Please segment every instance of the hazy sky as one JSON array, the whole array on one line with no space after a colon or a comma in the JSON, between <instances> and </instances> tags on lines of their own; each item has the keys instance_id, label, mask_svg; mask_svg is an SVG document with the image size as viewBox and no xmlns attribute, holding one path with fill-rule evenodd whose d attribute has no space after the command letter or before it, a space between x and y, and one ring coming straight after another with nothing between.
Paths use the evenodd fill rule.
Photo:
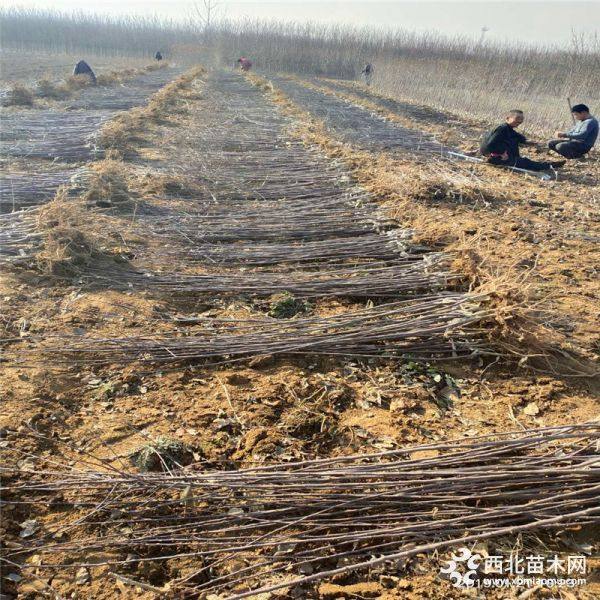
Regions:
<instances>
[{"instance_id":1,"label":"hazy sky","mask_svg":"<svg viewBox=\"0 0 600 600\"><path fill-rule=\"evenodd\" d=\"M301 2L292 0L264 1L224 1L220 2L221 14L233 19L247 16L260 18L301 21L337 22L355 25L367 25L380 28L404 28L413 30L434 30L449 34L478 36L483 26L489 28L488 38L500 41L525 40L544 42L568 43L573 31L599 35L600 23L600 0L594 1L560 0L500 2L496 0L434 0L381 2L376 0L350 1L337 1L305 0ZM83 10L114 14L158 14L180 19L189 14L195 0L97 0L93 2L78 0L24 0L15 2L8 0L4 4L68 10Z\"/></svg>"}]
</instances>

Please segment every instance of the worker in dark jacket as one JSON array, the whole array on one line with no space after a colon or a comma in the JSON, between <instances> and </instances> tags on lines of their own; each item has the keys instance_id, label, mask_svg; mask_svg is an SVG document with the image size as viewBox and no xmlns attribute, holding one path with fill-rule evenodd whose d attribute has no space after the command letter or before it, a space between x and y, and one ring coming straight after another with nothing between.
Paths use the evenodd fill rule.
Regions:
<instances>
[{"instance_id":1,"label":"worker in dark jacket","mask_svg":"<svg viewBox=\"0 0 600 600\"><path fill-rule=\"evenodd\" d=\"M528 144L526 137L514 130L525 121L523 111L519 110L512 110L507 115L506 122L495 129L487 135L481 146L481 153L486 156L489 163L494 165L518 168L533 171L543 171L563 166L566 161L544 162L534 161L528 158L520 156L519 145Z\"/></svg>"},{"instance_id":2,"label":"worker in dark jacket","mask_svg":"<svg viewBox=\"0 0 600 600\"><path fill-rule=\"evenodd\" d=\"M582 157L590 151L598 138L599 128L598 120L590 114L588 106L584 104L578 104L572 107L572 113L576 121L575 125L569 132L563 132L557 131L555 135L557 139L550 140L548 143L549 148L568 159L573 159Z\"/></svg>"},{"instance_id":3,"label":"worker in dark jacket","mask_svg":"<svg viewBox=\"0 0 600 600\"><path fill-rule=\"evenodd\" d=\"M84 60L80 60L76 65L73 72L73 76L83 75L87 76L90 80L90 81L94 86L96 83L96 77L93 71L89 65Z\"/></svg>"}]
</instances>

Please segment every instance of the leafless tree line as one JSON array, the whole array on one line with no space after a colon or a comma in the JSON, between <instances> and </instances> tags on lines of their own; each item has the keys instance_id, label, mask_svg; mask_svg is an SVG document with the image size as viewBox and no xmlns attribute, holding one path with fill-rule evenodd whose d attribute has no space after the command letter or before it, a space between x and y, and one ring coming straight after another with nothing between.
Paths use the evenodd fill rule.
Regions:
<instances>
[{"instance_id":1,"label":"leafless tree line","mask_svg":"<svg viewBox=\"0 0 600 600\"><path fill-rule=\"evenodd\" d=\"M519 106L528 112L530 126L539 131L555 128L569 117L565 101L567 97L595 106L600 105L600 42L597 37L573 34L569 47L522 45L493 45L478 36L449 38L432 32L416 33L403 30L387 32L345 26L253 20L232 21L221 18L218 3L209 0L195 4L186 19L177 22L156 17L128 17L110 18L105 16L12 8L0 12L0 23L4 48L45 50L49 52L88 51L97 54L138 55L152 54L158 49L176 54L178 58L220 64L232 64L240 54L251 57L256 67L263 70L355 79L366 62L376 65L374 89L392 96L487 120L496 120L504 110Z\"/></svg>"}]
</instances>

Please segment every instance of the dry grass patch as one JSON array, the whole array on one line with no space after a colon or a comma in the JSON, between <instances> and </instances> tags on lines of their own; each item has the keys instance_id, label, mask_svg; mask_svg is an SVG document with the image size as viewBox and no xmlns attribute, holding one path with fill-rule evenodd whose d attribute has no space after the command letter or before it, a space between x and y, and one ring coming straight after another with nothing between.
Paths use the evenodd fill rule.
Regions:
<instances>
[{"instance_id":1,"label":"dry grass patch","mask_svg":"<svg viewBox=\"0 0 600 600\"><path fill-rule=\"evenodd\" d=\"M92 204L104 208L127 205L139 196L131 187L143 188L139 181L133 179L120 159L125 152L135 151L135 143L141 139L139 134L149 126L156 111L163 116L178 102L181 91L189 87L201 69L196 69L174 81L154 95L147 107L134 109L120 114L104 126L100 134L100 142L107 150L107 158L91 166L85 192L77 199L68 199L66 188L61 188L53 201L40 211L37 228L43 235L43 246L36 256L36 266L42 273L66 277L78 275L87 269L125 260L129 253L122 250L127 244L118 225L106 215L89 212L86 207ZM182 191L182 185L174 178L164 177L156 188Z\"/></svg>"},{"instance_id":2,"label":"dry grass patch","mask_svg":"<svg viewBox=\"0 0 600 600\"><path fill-rule=\"evenodd\" d=\"M42 79L37 82L35 93L37 97L46 99L63 100L71 96L72 92L66 84L57 84L48 79Z\"/></svg>"},{"instance_id":3,"label":"dry grass patch","mask_svg":"<svg viewBox=\"0 0 600 600\"><path fill-rule=\"evenodd\" d=\"M129 457L131 462L142 472L161 471L165 471L184 466L193 462L193 452L190 446L180 441L159 435L157 439L135 450Z\"/></svg>"},{"instance_id":4,"label":"dry grass patch","mask_svg":"<svg viewBox=\"0 0 600 600\"><path fill-rule=\"evenodd\" d=\"M33 94L38 98L54 100L64 100L70 98L74 93L91 85L90 79L84 75L71 76L61 83L57 83L46 77L37 81Z\"/></svg>"},{"instance_id":5,"label":"dry grass patch","mask_svg":"<svg viewBox=\"0 0 600 600\"><path fill-rule=\"evenodd\" d=\"M120 255L115 249L117 245L115 238L122 239L120 235L114 231L111 223L100 215L91 215L79 201L67 197L66 188L60 188L53 200L39 214L37 228L43 235L43 244L36 256L36 267L44 274L62 277L72 277L80 274L91 266L100 267L110 262L114 265L115 260L122 262Z\"/></svg>"},{"instance_id":6,"label":"dry grass patch","mask_svg":"<svg viewBox=\"0 0 600 600\"><path fill-rule=\"evenodd\" d=\"M135 145L143 141L141 133L147 124L146 119L145 109L141 108L134 108L126 112L120 113L104 125L100 131L98 139L99 145L106 150L111 152L116 156L122 157L135 152Z\"/></svg>"},{"instance_id":7,"label":"dry grass patch","mask_svg":"<svg viewBox=\"0 0 600 600\"><path fill-rule=\"evenodd\" d=\"M120 161L109 159L92 165L91 170L91 176L83 200L88 203L92 203L101 208L107 208L119 204L130 202L134 198L129 187L127 173L125 166Z\"/></svg>"},{"instance_id":8,"label":"dry grass patch","mask_svg":"<svg viewBox=\"0 0 600 600\"><path fill-rule=\"evenodd\" d=\"M107 73L101 73L97 75L97 85L102 86L109 86L119 84L145 73L153 72L167 67L169 63L162 63L160 64L150 64L142 68L133 68L118 70L114 70Z\"/></svg>"},{"instance_id":9,"label":"dry grass patch","mask_svg":"<svg viewBox=\"0 0 600 600\"><path fill-rule=\"evenodd\" d=\"M21 84L15 84L9 91L8 95L3 103L6 106L23 106L32 107L34 104L34 96L33 91Z\"/></svg>"},{"instance_id":10,"label":"dry grass patch","mask_svg":"<svg viewBox=\"0 0 600 600\"><path fill-rule=\"evenodd\" d=\"M501 172L488 173L485 168L474 168L467 163L456 163L436 158L407 160L393 159L383 154L376 157L373 163L366 172L364 166L357 166L357 171L360 181L379 197L401 203L414 202L432 205L443 203L477 205L495 205L508 202L518 202L519 198L510 186L506 186L506 179Z\"/></svg>"},{"instance_id":11,"label":"dry grass patch","mask_svg":"<svg viewBox=\"0 0 600 600\"><path fill-rule=\"evenodd\" d=\"M44 233L44 244L36 258L37 266L44 274L64 276L71 276L76 274L83 268L87 267L102 255L98 238L90 234L86 226L91 216L79 206L66 198L65 190L60 190L54 200L40 213L38 221L38 229Z\"/></svg>"},{"instance_id":12,"label":"dry grass patch","mask_svg":"<svg viewBox=\"0 0 600 600\"><path fill-rule=\"evenodd\" d=\"M165 113L172 112L179 107L180 102L190 93L192 82L198 77L206 71L202 67L197 67L162 88L155 94L150 99L145 109L147 116L158 123L165 118Z\"/></svg>"},{"instance_id":13,"label":"dry grass patch","mask_svg":"<svg viewBox=\"0 0 600 600\"><path fill-rule=\"evenodd\" d=\"M167 67L169 63L164 61L160 62L159 64L159 62L150 64L143 68L143 71L149 72L153 72Z\"/></svg>"},{"instance_id":14,"label":"dry grass patch","mask_svg":"<svg viewBox=\"0 0 600 600\"><path fill-rule=\"evenodd\" d=\"M190 89L194 79L205 71L202 67L198 67L176 79L162 88L151 97L146 106L132 109L126 112L121 113L104 125L100 132L99 143L104 149L112 151L115 156L123 157L135 152L135 147L145 140L140 133L148 130L150 126L159 124L165 121L167 117L176 111L181 100L185 98L186 91Z\"/></svg>"},{"instance_id":15,"label":"dry grass patch","mask_svg":"<svg viewBox=\"0 0 600 600\"><path fill-rule=\"evenodd\" d=\"M203 188L199 185L189 181L186 177L156 173L147 173L137 182L136 187L143 196L161 197L168 196L176 198L189 198L196 197L202 194Z\"/></svg>"},{"instance_id":16,"label":"dry grass patch","mask_svg":"<svg viewBox=\"0 0 600 600\"><path fill-rule=\"evenodd\" d=\"M83 89L91 85L91 79L86 75L72 75L67 78L65 82L66 87L73 92Z\"/></svg>"},{"instance_id":17,"label":"dry grass patch","mask_svg":"<svg viewBox=\"0 0 600 600\"><path fill-rule=\"evenodd\" d=\"M96 76L96 86L108 87L120 83L129 78L133 76L130 72L134 70L128 70L123 73L121 73L114 71L107 73L101 73Z\"/></svg>"},{"instance_id":18,"label":"dry grass patch","mask_svg":"<svg viewBox=\"0 0 600 600\"><path fill-rule=\"evenodd\" d=\"M65 81L59 82L52 81L49 77L45 77L37 81L32 94L36 97L53 100L64 100L70 98L74 93L91 85L89 77L85 75L69 76ZM107 73L101 73L96 76L96 85L106 87L119 84L145 73L154 71L167 67L166 63L159 65L152 64L142 68L131 68L119 70L114 70Z\"/></svg>"},{"instance_id":19,"label":"dry grass patch","mask_svg":"<svg viewBox=\"0 0 600 600\"><path fill-rule=\"evenodd\" d=\"M120 114L104 126L100 133L100 142L107 150L108 158L91 166L90 178L86 184L86 190L79 199L68 199L66 188L60 189L54 200L41 211L38 221L38 231L43 233L44 244L36 257L37 268L45 274L64 276L74 276L91 267L97 267L109 261L123 262L123 233L114 227L114 223L105 215L90 213L85 206L91 204L104 208L127 205L138 197L132 190L132 179L125 165L119 160L125 153L135 151L135 143L141 139L140 135L154 119L156 114L164 116L179 102L181 92L189 88L194 78L204 69L195 69L166 86L153 96L148 106L134 109ZM155 190L172 190L177 193L183 191L183 186L177 178L163 177L151 184ZM135 180L135 186L144 189L144 183Z\"/></svg>"}]
</instances>

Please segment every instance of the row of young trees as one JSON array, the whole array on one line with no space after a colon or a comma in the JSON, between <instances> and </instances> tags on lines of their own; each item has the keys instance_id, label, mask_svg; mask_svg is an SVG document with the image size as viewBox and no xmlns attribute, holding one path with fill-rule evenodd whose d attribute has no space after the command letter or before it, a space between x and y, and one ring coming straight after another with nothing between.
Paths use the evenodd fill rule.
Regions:
<instances>
[{"instance_id":1,"label":"row of young trees","mask_svg":"<svg viewBox=\"0 0 600 600\"><path fill-rule=\"evenodd\" d=\"M196 42L197 32L191 23L183 24L154 16L145 17L141 16L112 18L105 15L78 12L68 13L50 10L43 10L14 7L0 10L0 28L3 49L69 53L73 51L88 52L95 55L145 55L159 47L167 48L177 43Z\"/></svg>"}]
</instances>

